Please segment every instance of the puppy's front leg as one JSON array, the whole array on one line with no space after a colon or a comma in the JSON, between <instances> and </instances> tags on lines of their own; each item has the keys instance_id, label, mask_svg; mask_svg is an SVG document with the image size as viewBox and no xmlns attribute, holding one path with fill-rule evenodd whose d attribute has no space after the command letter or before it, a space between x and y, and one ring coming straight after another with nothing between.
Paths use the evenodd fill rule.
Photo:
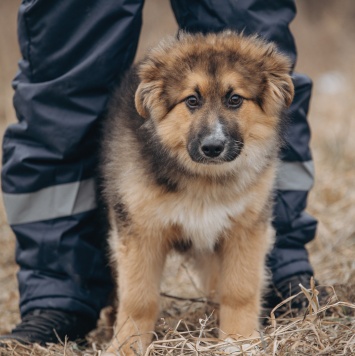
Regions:
<instances>
[{"instance_id":1,"label":"puppy's front leg","mask_svg":"<svg viewBox=\"0 0 355 356\"><path fill-rule=\"evenodd\" d=\"M261 293L264 281L265 261L265 256L269 248L273 232L269 224L261 223L252 229L241 226L234 226L233 230L225 238L219 247L218 252L220 256L221 266L221 276L219 288L220 296L220 338L232 337L236 338L243 337L258 336L257 330L259 325L258 318L260 310L261 298Z\"/></svg>"},{"instance_id":2,"label":"puppy's front leg","mask_svg":"<svg viewBox=\"0 0 355 356\"><path fill-rule=\"evenodd\" d=\"M119 308L112 343L107 351L115 354L124 355L135 355L133 349L137 350L139 353L143 353L151 340L154 327L158 312L159 293L160 281L167 251L163 243L155 238L151 238L146 232L132 234L132 230L128 236L120 236L115 248L115 258L118 264Z\"/></svg>"}]
</instances>

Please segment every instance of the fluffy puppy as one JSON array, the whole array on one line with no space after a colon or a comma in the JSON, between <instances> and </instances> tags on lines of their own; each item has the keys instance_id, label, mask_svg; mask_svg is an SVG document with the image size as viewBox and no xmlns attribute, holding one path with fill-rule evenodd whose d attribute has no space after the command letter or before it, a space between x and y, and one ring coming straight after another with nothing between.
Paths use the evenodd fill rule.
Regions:
<instances>
[{"instance_id":1,"label":"fluffy puppy","mask_svg":"<svg viewBox=\"0 0 355 356\"><path fill-rule=\"evenodd\" d=\"M228 31L219 34L195 35L182 33L176 38L167 38L147 53L146 57L128 72L113 97L105 127L102 153L103 195L108 208L111 230L109 239L113 264L117 274L119 305L114 337L108 351L125 355L134 355L133 347L142 353L150 342L159 308L159 287L165 260L169 250L177 246L182 250L193 249L197 264L201 266L206 289L217 289L220 305L220 337L248 337L256 333L264 278L265 258L273 239L271 220L272 194L278 161L277 157L284 112L293 99L293 85L289 74L291 70L291 62L272 45L256 37L247 37Z\"/></svg>"}]
</instances>

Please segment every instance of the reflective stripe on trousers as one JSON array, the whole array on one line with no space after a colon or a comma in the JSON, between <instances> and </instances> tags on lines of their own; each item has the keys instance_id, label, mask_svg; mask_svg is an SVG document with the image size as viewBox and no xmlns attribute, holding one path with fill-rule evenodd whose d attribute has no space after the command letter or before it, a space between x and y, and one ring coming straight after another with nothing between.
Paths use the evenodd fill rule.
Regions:
<instances>
[{"instance_id":1,"label":"reflective stripe on trousers","mask_svg":"<svg viewBox=\"0 0 355 356\"><path fill-rule=\"evenodd\" d=\"M57 185L45 188L32 193L14 194L3 193L3 197L9 224L14 225L34 222L65 217L89 211L96 208L95 189L95 184L94 179L88 179L83 181ZM313 184L314 169L312 160L305 162L281 162L278 171L276 189L281 190L296 190L306 191L310 190Z\"/></svg>"}]
</instances>

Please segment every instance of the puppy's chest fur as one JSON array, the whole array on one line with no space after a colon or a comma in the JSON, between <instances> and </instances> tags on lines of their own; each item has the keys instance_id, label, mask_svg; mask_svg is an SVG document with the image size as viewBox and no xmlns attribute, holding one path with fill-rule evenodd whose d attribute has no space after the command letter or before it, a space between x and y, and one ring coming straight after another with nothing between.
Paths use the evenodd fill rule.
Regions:
<instances>
[{"instance_id":1,"label":"puppy's chest fur","mask_svg":"<svg viewBox=\"0 0 355 356\"><path fill-rule=\"evenodd\" d=\"M217 186L217 187L202 188L195 185L174 194L169 194L149 207L155 212L151 222L158 222L165 228L172 226L178 227L181 232L180 238L191 242L194 248L200 250L213 250L219 239L223 234L227 233L232 224L232 219L238 218L245 210L251 198L249 194L246 194L237 198L237 194L233 191L233 187L228 191L228 187ZM236 199L230 199L235 194Z\"/></svg>"}]
</instances>

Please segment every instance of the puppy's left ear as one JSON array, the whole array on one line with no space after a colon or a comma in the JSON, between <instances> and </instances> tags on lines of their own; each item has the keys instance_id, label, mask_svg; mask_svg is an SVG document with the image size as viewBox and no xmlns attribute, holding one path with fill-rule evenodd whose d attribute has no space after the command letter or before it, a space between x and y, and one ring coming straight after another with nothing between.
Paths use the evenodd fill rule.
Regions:
<instances>
[{"instance_id":1,"label":"puppy's left ear","mask_svg":"<svg viewBox=\"0 0 355 356\"><path fill-rule=\"evenodd\" d=\"M268 82L270 87L271 95L276 103L278 102L287 109L291 104L294 96L294 86L290 74L286 73L279 73L270 73Z\"/></svg>"},{"instance_id":2,"label":"puppy's left ear","mask_svg":"<svg viewBox=\"0 0 355 356\"><path fill-rule=\"evenodd\" d=\"M291 62L289 58L278 52L275 45L270 44L264 56L266 71L268 87L268 91L267 96L273 103L274 108L283 109L287 108L291 105L294 95L294 88L290 73L291 73L292 67Z\"/></svg>"}]
</instances>

